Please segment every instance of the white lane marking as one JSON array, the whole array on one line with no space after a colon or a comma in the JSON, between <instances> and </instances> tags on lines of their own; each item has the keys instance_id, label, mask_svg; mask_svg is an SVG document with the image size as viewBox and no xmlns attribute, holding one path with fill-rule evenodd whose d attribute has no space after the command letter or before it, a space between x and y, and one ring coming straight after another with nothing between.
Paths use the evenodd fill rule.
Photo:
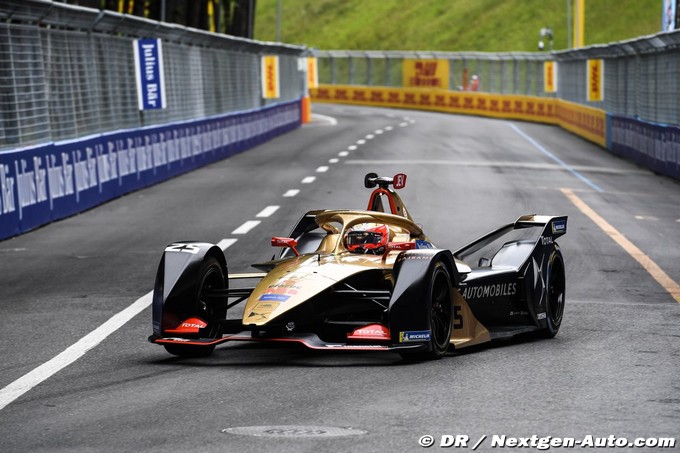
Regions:
<instances>
[{"instance_id":1,"label":"white lane marking","mask_svg":"<svg viewBox=\"0 0 680 453\"><path fill-rule=\"evenodd\" d=\"M349 152L345 151L343 151L337 154L341 157L345 157L349 155Z\"/></svg>"},{"instance_id":2,"label":"white lane marking","mask_svg":"<svg viewBox=\"0 0 680 453\"><path fill-rule=\"evenodd\" d=\"M28 250L25 248L9 248L7 249L0 249L0 253L13 252L20 252Z\"/></svg>"},{"instance_id":3,"label":"white lane marking","mask_svg":"<svg viewBox=\"0 0 680 453\"><path fill-rule=\"evenodd\" d=\"M353 145L350 146L349 145L347 149L351 151L356 150L357 148L357 146Z\"/></svg>"},{"instance_id":4,"label":"white lane marking","mask_svg":"<svg viewBox=\"0 0 680 453\"><path fill-rule=\"evenodd\" d=\"M273 214L278 210L280 206L273 205L269 206L268 206L261 211L255 216L259 218L264 218L269 217Z\"/></svg>"},{"instance_id":5,"label":"white lane marking","mask_svg":"<svg viewBox=\"0 0 680 453\"><path fill-rule=\"evenodd\" d=\"M329 167L327 166L319 166L315 171L319 173L322 173L327 172Z\"/></svg>"},{"instance_id":6,"label":"white lane marking","mask_svg":"<svg viewBox=\"0 0 680 453\"><path fill-rule=\"evenodd\" d=\"M562 165L549 163L529 163L502 161L463 161L441 160L362 160L355 159L345 161L349 165L386 164L411 165L446 165L464 167L488 167L511 168L517 168L541 170L558 170L563 171L567 170ZM587 172L606 174L626 175L629 174L649 174L649 170L621 169L617 169L600 167L580 166L575 166L571 169Z\"/></svg>"},{"instance_id":7,"label":"white lane marking","mask_svg":"<svg viewBox=\"0 0 680 453\"><path fill-rule=\"evenodd\" d=\"M327 123L326 125L330 126L334 126L338 124L336 118L316 113L312 113L312 121L317 120Z\"/></svg>"},{"instance_id":8,"label":"white lane marking","mask_svg":"<svg viewBox=\"0 0 680 453\"><path fill-rule=\"evenodd\" d=\"M112 317L96 329L56 356L8 385L0 390L0 410L1 410L27 392L50 377L77 360L90 350L98 345L114 332L120 328L142 311L150 306L152 302L153 290L140 298L132 304ZM223 239L217 244L223 251L235 243L238 239Z\"/></svg>"},{"instance_id":9,"label":"white lane marking","mask_svg":"<svg viewBox=\"0 0 680 453\"><path fill-rule=\"evenodd\" d=\"M237 242L237 239L233 238L225 238L227 239L223 239L216 244L218 247L224 251L232 245Z\"/></svg>"},{"instance_id":10,"label":"white lane marking","mask_svg":"<svg viewBox=\"0 0 680 453\"><path fill-rule=\"evenodd\" d=\"M151 304L153 292L149 292L134 303L112 317L102 325L56 356L0 390L0 410L39 384L80 358L88 351L96 346Z\"/></svg>"},{"instance_id":11,"label":"white lane marking","mask_svg":"<svg viewBox=\"0 0 680 453\"><path fill-rule=\"evenodd\" d=\"M510 123L512 129L545 155L557 163L573 175L598 192L605 192L602 188L567 164L546 148L544 147L514 124Z\"/></svg>"},{"instance_id":12,"label":"white lane marking","mask_svg":"<svg viewBox=\"0 0 680 453\"><path fill-rule=\"evenodd\" d=\"M261 221L257 220L251 220L247 221L239 227L237 229L233 230L231 234L239 235L246 234L251 230L261 223Z\"/></svg>"},{"instance_id":13,"label":"white lane marking","mask_svg":"<svg viewBox=\"0 0 680 453\"><path fill-rule=\"evenodd\" d=\"M385 129L385 131L389 131L393 130L393 127L391 126L386 126Z\"/></svg>"},{"instance_id":14,"label":"white lane marking","mask_svg":"<svg viewBox=\"0 0 680 453\"><path fill-rule=\"evenodd\" d=\"M637 215L636 214L635 219L640 220L654 221L658 221L659 220L657 217L651 216Z\"/></svg>"},{"instance_id":15,"label":"white lane marking","mask_svg":"<svg viewBox=\"0 0 680 453\"><path fill-rule=\"evenodd\" d=\"M416 121L412 119L410 119L407 121L411 124L415 124Z\"/></svg>"},{"instance_id":16,"label":"white lane marking","mask_svg":"<svg viewBox=\"0 0 680 453\"><path fill-rule=\"evenodd\" d=\"M378 135L383 134L383 130L379 129L373 132Z\"/></svg>"},{"instance_id":17,"label":"white lane marking","mask_svg":"<svg viewBox=\"0 0 680 453\"><path fill-rule=\"evenodd\" d=\"M329 158L329 163L334 164L339 162L339 159L335 158L331 158L330 160Z\"/></svg>"},{"instance_id":18,"label":"white lane marking","mask_svg":"<svg viewBox=\"0 0 680 453\"><path fill-rule=\"evenodd\" d=\"M367 135L366 135L365 139L370 140L374 138L374 135L370 134L369 134Z\"/></svg>"},{"instance_id":19,"label":"white lane marking","mask_svg":"<svg viewBox=\"0 0 680 453\"><path fill-rule=\"evenodd\" d=\"M283 197L294 197L301 191L297 189L291 189L289 190L283 194Z\"/></svg>"},{"instance_id":20,"label":"white lane marking","mask_svg":"<svg viewBox=\"0 0 680 453\"><path fill-rule=\"evenodd\" d=\"M301 183L306 184L308 184L313 182L317 179L316 178L315 176L306 176L301 182Z\"/></svg>"},{"instance_id":21,"label":"white lane marking","mask_svg":"<svg viewBox=\"0 0 680 453\"><path fill-rule=\"evenodd\" d=\"M359 140L358 139L356 143L359 145L362 145L366 143L366 141L362 139Z\"/></svg>"},{"instance_id":22,"label":"white lane marking","mask_svg":"<svg viewBox=\"0 0 680 453\"><path fill-rule=\"evenodd\" d=\"M400 127L404 127L408 126L408 123L404 122L403 122L399 124Z\"/></svg>"}]
</instances>

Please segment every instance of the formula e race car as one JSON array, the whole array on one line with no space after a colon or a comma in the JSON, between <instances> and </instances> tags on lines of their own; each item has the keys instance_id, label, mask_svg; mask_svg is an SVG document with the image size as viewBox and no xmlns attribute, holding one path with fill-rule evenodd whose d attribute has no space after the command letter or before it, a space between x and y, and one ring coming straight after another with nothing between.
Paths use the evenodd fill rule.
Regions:
<instances>
[{"instance_id":1,"label":"formula e race car","mask_svg":"<svg viewBox=\"0 0 680 453\"><path fill-rule=\"evenodd\" d=\"M373 189L366 210L312 210L303 215L287 237L272 237L271 245L282 248L276 259L252 265L262 273L229 274L225 255L217 245L200 242L178 242L169 245L162 256L157 273L153 295L153 332L148 341L163 345L170 354L193 357L209 355L219 343L234 341L297 342L313 349L332 350L395 351L410 360L440 359L447 351L522 334L551 338L556 335L563 318L565 299L565 265L556 239L566 233L567 216L526 215L453 252L435 246L411 217L395 189L404 188L407 176L381 177L371 172L364 179L365 188ZM243 314L237 318L226 316L235 305L245 302ZM241 286L254 278L258 283L249 287L232 287L241 279Z\"/></svg>"}]
</instances>

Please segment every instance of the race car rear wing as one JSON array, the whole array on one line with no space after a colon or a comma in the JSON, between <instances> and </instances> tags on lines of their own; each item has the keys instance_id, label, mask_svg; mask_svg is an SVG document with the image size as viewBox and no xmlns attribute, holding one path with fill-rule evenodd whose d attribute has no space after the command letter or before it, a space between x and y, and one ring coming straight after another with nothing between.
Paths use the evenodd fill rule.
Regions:
<instances>
[{"instance_id":1,"label":"race car rear wing","mask_svg":"<svg viewBox=\"0 0 680 453\"><path fill-rule=\"evenodd\" d=\"M469 258L477 254L489 257L494 256L501 247L509 241L517 244L521 242L525 244L530 243L535 247L540 242L552 242L559 237L567 233L567 216L552 216L531 214L519 217L514 223L510 223L490 232L474 241L453 252L455 258L469 263L478 261ZM539 231L528 231L528 229L540 229Z\"/></svg>"}]
</instances>

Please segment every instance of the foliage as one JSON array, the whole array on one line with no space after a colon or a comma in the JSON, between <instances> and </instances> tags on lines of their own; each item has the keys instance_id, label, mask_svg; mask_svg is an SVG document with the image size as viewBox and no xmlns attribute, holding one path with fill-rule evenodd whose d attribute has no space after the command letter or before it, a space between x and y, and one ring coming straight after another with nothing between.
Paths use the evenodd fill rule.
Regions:
<instances>
[{"instance_id":1,"label":"foliage","mask_svg":"<svg viewBox=\"0 0 680 453\"><path fill-rule=\"evenodd\" d=\"M281 40L288 43L303 44L319 49L368 50L429 50L452 51L536 51L542 27L551 27L554 35L554 50L567 48L567 3L574 4L574 0L499 0L256 0L255 39L275 42L277 25L277 2L281 4ZM661 31L662 0L586 0L585 45L624 40Z\"/></svg>"}]
</instances>

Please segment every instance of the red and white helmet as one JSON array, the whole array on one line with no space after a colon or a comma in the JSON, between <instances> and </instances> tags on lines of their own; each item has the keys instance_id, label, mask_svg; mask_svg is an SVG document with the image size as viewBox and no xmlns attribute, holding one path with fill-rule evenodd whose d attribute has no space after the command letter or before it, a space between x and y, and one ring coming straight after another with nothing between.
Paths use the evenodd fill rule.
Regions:
<instances>
[{"instance_id":1,"label":"red and white helmet","mask_svg":"<svg viewBox=\"0 0 680 453\"><path fill-rule=\"evenodd\" d=\"M344 243L347 250L353 253L370 254L375 254L377 255L385 253L387 243L389 236L389 231L387 225L383 224L363 224L358 225L351 229L345 234Z\"/></svg>"}]
</instances>

